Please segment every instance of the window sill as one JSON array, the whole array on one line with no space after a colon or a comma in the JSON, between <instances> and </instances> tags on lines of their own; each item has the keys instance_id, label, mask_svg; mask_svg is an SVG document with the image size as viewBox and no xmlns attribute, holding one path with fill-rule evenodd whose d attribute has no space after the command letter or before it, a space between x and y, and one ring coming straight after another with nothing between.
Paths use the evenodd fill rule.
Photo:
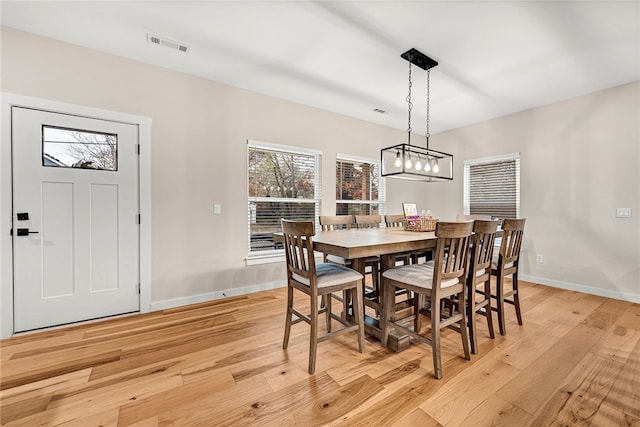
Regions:
<instances>
[{"instance_id":1,"label":"window sill","mask_svg":"<svg viewBox=\"0 0 640 427\"><path fill-rule=\"evenodd\" d=\"M283 262L285 261L285 257L284 250L273 250L271 251L264 251L252 253L248 254L245 260L247 266L267 264Z\"/></svg>"}]
</instances>

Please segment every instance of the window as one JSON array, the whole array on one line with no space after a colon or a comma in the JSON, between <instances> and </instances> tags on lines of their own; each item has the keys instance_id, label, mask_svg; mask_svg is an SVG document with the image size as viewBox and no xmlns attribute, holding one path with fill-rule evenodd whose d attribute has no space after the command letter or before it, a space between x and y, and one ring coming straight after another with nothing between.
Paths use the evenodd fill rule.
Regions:
<instances>
[{"instance_id":1,"label":"window","mask_svg":"<svg viewBox=\"0 0 640 427\"><path fill-rule=\"evenodd\" d=\"M271 262L282 258L282 244L273 241L271 233L281 231L280 219L310 220L316 222L320 212L320 196L321 192L320 177L320 152L252 141L248 141L248 233L249 259L263 259L256 263Z\"/></svg>"},{"instance_id":2,"label":"window","mask_svg":"<svg viewBox=\"0 0 640 427\"><path fill-rule=\"evenodd\" d=\"M48 167L58 167L105 170L113 171L117 170L117 135L99 132L42 125L42 165Z\"/></svg>"},{"instance_id":3,"label":"window","mask_svg":"<svg viewBox=\"0 0 640 427\"><path fill-rule=\"evenodd\" d=\"M472 215L490 215L496 218L519 218L520 188L520 157L518 153L502 156L464 161L464 213Z\"/></svg>"},{"instance_id":4,"label":"window","mask_svg":"<svg viewBox=\"0 0 640 427\"><path fill-rule=\"evenodd\" d=\"M336 215L343 215L351 214L360 215L385 215L385 193L384 178L380 178L380 165L379 161L338 154L336 161Z\"/></svg>"}]
</instances>

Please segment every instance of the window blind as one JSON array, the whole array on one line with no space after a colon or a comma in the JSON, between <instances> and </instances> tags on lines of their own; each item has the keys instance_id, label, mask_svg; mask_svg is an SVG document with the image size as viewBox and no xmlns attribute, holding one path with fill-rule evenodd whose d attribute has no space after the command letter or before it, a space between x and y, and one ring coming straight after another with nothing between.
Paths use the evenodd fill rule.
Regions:
<instances>
[{"instance_id":1,"label":"window blind","mask_svg":"<svg viewBox=\"0 0 640 427\"><path fill-rule=\"evenodd\" d=\"M497 218L515 218L519 217L520 187L520 163L519 154L494 158L465 161L464 174L464 213L472 215L490 215Z\"/></svg>"},{"instance_id":2,"label":"window blind","mask_svg":"<svg viewBox=\"0 0 640 427\"><path fill-rule=\"evenodd\" d=\"M320 176L320 153L316 151L249 141L248 148L248 237L249 254L258 253L264 255L269 253L278 254L282 253L282 244L272 241L272 233L281 231L280 219L303 220L317 222L320 212L321 181Z\"/></svg>"}]
</instances>

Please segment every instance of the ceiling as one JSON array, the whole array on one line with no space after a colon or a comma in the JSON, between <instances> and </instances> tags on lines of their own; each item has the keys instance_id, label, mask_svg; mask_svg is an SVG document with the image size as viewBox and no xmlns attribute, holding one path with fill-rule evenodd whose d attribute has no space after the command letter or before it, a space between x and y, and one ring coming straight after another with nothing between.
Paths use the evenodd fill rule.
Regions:
<instances>
[{"instance_id":1,"label":"ceiling","mask_svg":"<svg viewBox=\"0 0 640 427\"><path fill-rule=\"evenodd\" d=\"M440 62L431 72L431 134L634 81L640 80L640 1L509 1L194 1L1 1L1 24L106 52L399 129L407 129L408 63L399 55L413 47ZM426 132L426 72L413 66L413 131ZM188 53L146 42L148 33L188 46Z\"/></svg>"}]
</instances>

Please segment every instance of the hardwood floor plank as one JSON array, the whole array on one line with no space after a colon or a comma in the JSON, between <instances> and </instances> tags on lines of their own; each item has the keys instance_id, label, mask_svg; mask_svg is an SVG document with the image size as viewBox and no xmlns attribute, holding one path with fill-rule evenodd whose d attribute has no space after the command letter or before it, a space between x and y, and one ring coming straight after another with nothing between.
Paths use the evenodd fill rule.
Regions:
<instances>
[{"instance_id":1,"label":"hardwood floor plank","mask_svg":"<svg viewBox=\"0 0 640 427\"><path fill-rule=\"evenodd\" d=\"M121 355L121 350L112 350L106 349L102 346L97 347L79 348L75 348L71 350L63 350L44 355L38 356L34 358L26 358L15 361L11 360L2 367L2 382L0 385L0 389L5 389L14 387L48 378L53 377L80 370L86 368L119 360Z\"/></svg>"},{"instance_id":2,"label":"hardwood floor plank","mask_svg":"<svg viewBox=\"0 0 640 427\"><path fill-rule=\"evenodd\" d=\"M76 419L65 422L59 425L61 427L88 427L92 426L109 427L117 427L117 424L119 409L115 408L107 411L80 417Z\"/></svg>"},{"instance_id":3,"label":"hardwood floor plank","mask_svg":"<svg viewBox=\"0 0 640 427\"><path fill-rule=\"evenodd\" d=\"M393 424L392 427L413 427L417 426L426 427L441 427L442 425L437 421L432 418L422 410L418 408L410 413L409 414Z\"/></svg>"},{"instance_id":4,"label":"hardwood floor plank","mask_svg":"<svg viewBox=\"0 0 640 427\"><path fill-rule=\"evenodd\" d=\"M479 427L488 426L513 426L521 427L527 425L532 421L533 417L525 411L510 403L494 395L489 395L486 399L471 412L461 425Z\"/></svg>"},{"instance_id":5,"label":"hardwood floor plank","mask_svg":"<svg viewBox=\"0 0 640 427\"><path fill-rule=\"evenodd\" d=\"M267 425L277 422L286 425L315 425L327 423L338 418L349 411L351 407L357 406L382 390L381 386L368 376L364 376L344 386L339 386L326 374L317 379L318 383L313 385L317 392L313 393L303 393L310 385L306 382L297 383L293 386L273 393L248 406L240 407L230 412L228 416L218 421L220 426L234 426Z\"/></svg>"},{"instance_id":6,"label":"hardwood floor plank","mask_svg":"<svg viewBox=\"0 0 640 427\"><path fill-rule=\"evenodd\" d=\"M495 395L509 402L531 414L535 414L547 399L560 385L573 369L585 356L604 333L602 330L581 325L577 325L567 335L520 372L516 377L497 391Z\"/></svg>"},{"instance_id":7,"label":"hardwood floor plank","mask_svg":"<svg viewBox=\"0 0 640 427\"><path fill-rule=\"evenodd\" d=\"M565 384L549 398L546 404L541 407L533 423L535 425L555 426L580 425L591 425L594 417L601 405L605 400L619 373L623 369L623 364L612 359L602 357L589 353L576 367L570 375L569 381Z\"/></svg>"},{"instance_id":8,"label":"hardwood floor plank","mask_svg":"<svg viewBox=\"0 0 640 427\"><path fill-rule=\"evenodd\" d=\"M597 413L593 418L591 425L595 427L601 426L605 427L607 426L626 427L624 426L632 427L636 427L640 426L640 418L632 416L627 413L621 412L615 408L607 404L603 404L599 408Z\"/></svg>"},{"instance_id":9,"label":"hardwood floor plank","mask_svg":"<svg viewBox=\"0 0 640 427\"><path fill-rule=\"evenodd\" d=\"M2 408L0 412L0 421L2 425L25 417L45 411L53 396L53 392L46 393L39 393L27 399L18 400L11 403L2 402Z\"/></svg>"},{"instance_id":10,"label":"hardwood floor plank","mask_svg":"<svg viewBox=\"0 0 640 427\"><path fill-rule=\"evenodd\" d=\"M422 410L440 423L447 426L457 426L462 425L472 411L497 390L518 374L520 370L499 360L490 357L479 360L473 369L462 372L450 381L419 406Z\"/></svg>"},{"instance_id":11,"label":"hardwood floor plank","mask_svg":"<svg viewBox=\"0 0 640 427\"><path fill-rule=\"evenodd\" d=\"M640 419L640 341L637 341L635 346L625 362L624 367L619 374L611 388L606 400L606 404L620 413L629 415L629 419Z\"/></svg>"}]
</instances>

